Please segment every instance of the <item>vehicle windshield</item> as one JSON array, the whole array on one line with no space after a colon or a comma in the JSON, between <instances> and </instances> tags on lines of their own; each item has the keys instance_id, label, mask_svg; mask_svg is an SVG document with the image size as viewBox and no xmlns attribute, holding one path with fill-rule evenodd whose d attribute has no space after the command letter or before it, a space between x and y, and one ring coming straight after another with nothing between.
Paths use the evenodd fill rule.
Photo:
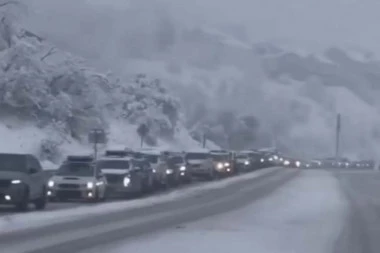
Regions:
<instances>
[{"instance_id":1,"label":"vehicle windshield","mask_svg":"<svg viewBox=\"0 0 380 253\"><path fill-rule=\"evenodd\" d=\"M227 158L226 155L215 154L211 154L212 159L215 161L224 161L229 159Z\"/></svg>"},{"instance_id":2,"label":"vehicle windshield","mask_svg":"<svg viewBox=\"0 0 380 253\"><path fill-rule=\"evenodd\" d=\"M26 173L27 172L26 165L26 156L22 155L5 154L1 154L0 157L0 171L7 171L24 172Z\"/></svg>"},{"instance_id":3,"label":"vehicle windshield","mask_svg":"<svg viewBox=\"0 0 380 253\"><path fill-rule=\"evenodd\" d=\"M129 161L125 160L101 160L97 161L97 167L100 169L128 169L130 164Z\"/></svg>"},{"instance_id":4,"label":"vehicle windshield","mask_svg":"<svg viewBox=\"0 0 380 253\"><path fill-rule=\"evenodd\" d=\"M208 158L208 154L206 153L187 153L185 157L186 160L206 160Z\"/></svg>"},{"instance_id":5,"label":"vehicle windshield","mask_svg":"<svg viewBox=\"0 0 380 253\"><path fill-rule=\"evenodd\" d=\"M248 155L244 154L239 154L235 157L238 159L247 159L250 157Z\"/></svg>"},{"instance_id":6,"label":"vehicle windshield","mask_svg":"<svg viewBox=\"0 0 380 253\"><path fill-rule=\"evenodd\" d=\"M94 175L94 167L91 163L77 162L72 162L68 163L65 163L61 165L56 174L56 175L63 176L78 176L89 177Z\"/></svg>"},{"instance_id":7,"label":"vehicle windshield","mask_svg":"<svg viewBox=\"0 0 380 253\"><path fill-rule=\"evenodd\" d=\"M159 156L157 155L143 154L143 157L150 163L154 164L158 163L159 159Z\"/></svg>"},{"instance_id":8,"label":"vehicle windshield","mask_svg":"<svg viewBox=\"0 0 380 253\"><path fill-rule=\"evenodd\" d=\"M185 163L184 162L184 161L182 157L172 157L170 158L170 162L171 162L175 164Z\"/></svg>"}]
</instances>

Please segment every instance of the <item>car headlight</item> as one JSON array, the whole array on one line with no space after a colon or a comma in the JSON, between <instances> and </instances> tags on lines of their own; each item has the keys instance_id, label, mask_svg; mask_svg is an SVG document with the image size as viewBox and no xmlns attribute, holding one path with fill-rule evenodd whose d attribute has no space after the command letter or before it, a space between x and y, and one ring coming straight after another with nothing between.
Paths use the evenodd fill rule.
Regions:
<instances>
[{"instance_id":1,"label":"car headlight","mask_svg":"<svg viewBox=\"0 0 380 253\"><path fill-rule=\"evenodd\" d=\"M224 167L222 163L218 163L217 165L217 169L222 169Z\"/></svg>"},{"instance_id":2,"label":"car headlight","mask_svg":"<svg viewBox=\"0 0 380 253\"><path fill-rule=\"evenodd\" d=\"M99 186L104 184L104 182L102 181L98 181L97 183L96 181L96 186Z\"/></svg>"},{"instance_id":3,"label":"car headlight","mask_svg":"<svg viewBox=\"0 0 380 253\"><path fill-rule=\"evenodd\" d=\"M272 161L273 161L273 158L270 158L267 160Z\"/></svg>"},{"instance_id":4,"label":"car headlight","mask_svg":"<svg viewBox=\"0 0 380 253\"><path fill-rule=\"evenodd\" d=\"M244 163L245 165L249 165L251 163L249 161L245 161Z\"/></svg>"},{"instance_id":5,"label":"car headlight","mask_svg":"<svg viewBox=\"0 0 380 253\"><path fill-rule=\"evenodd\" d=\"M230 163L226 162L228 163L224 163L224 166L228 167L229 165L230 167Z\"/></svg>"},{"instance_id":6,"label":"car headlight","mask_svg":"<svg viewBox=\"0 0 380 253\"><path fill-rule=\"evenodd\" d=\"M279 159L282 163L283 159L283 158L279 158Z\"/></svg>"},{"instance_id":7,"label":"car headlight","mask_svg":"<svg viewBox=\"0 0 380 253\"><path fill-rule=\"evenodd\" d=\"M94 187L94 183L92 182L87 182L87 187L88 189L92 189Z\"/></svg>"},{"instance_id":8,"label":"car headlight","mask_svg":"<svg viewBox=\"0 0 380 253\"><path fill-rule=\"evenodd\" d=\"M301 164L300 161L296 161L295 164L297 167L300 167Z\"/></svg>"},{"instance_id":9,"label":"car headlight","mask_svg":"<svg viewBox=\"0 0 380 253\"><path fill-rule=\"evenodd\" d=\"M156 169L151 170L154 172L152 173L156 173Z\"/></svg>"},{"instance_id":10,"label":"car headlight","mask_svg":"<svg viewBox=\"0 0 380 253\"><path fill-rule=\"evenodd\" d=\"M291 163L287 160L285 160L284 163L285 166L287 166Z\"/></svg>"},{"instance_id":11,"label":"car headlight","mask_svg":"<svg viewBox=\"0 0 380 253\"><path fill-rule=\"evenodd\" d=\"M125 188L126 187L130 184L130 180L131 181L129 177L125 177L123 180L123 184Z\"/></svg>"},{"instance_id":12,"label":"car headlight","mask_svg":"<svg viewBox=\"0 0 380 253\"><path fill-rule=\"evenodd\" d=\"M55 183L55 182L51 180L49 181L48 182L48 187L54 187Z\"/></svg>"},{"instance_id":13,"label":"car headlight","mask_svg":"<svg viewBox=\"0 0 380 253\"><path fill-rule=\"evenodd\" d=\"M279 158L276 154L273 158L276 160Z\"/></svg>"},{"instance_id":14,"label":"car headlight","mask_svg":"<svg viewBox=\"0 0 380 253\"><path fill-rule=\"evenodd\" d=\"M260 162L264 163L262 162L266 161L262 158L261 157Z\"/></svg>"},{"instance_id":15,"label":"car headlight","mask_svg":"<svg viewBox=\"0 0 380 253\"><path fill-rule=\"evenodd\" d=\"M21 182L21 180L15 179L17 180L12 180L11 183L14 184L20 184Z\"/></svg>"},{"instance_id":16,"label":"car headlight","mask_svg":"<svg viewBox=\"0 0 380 253\"><path fill-rule=\"evenodd\" d=\"M186 169L186 167L185 166L182 166L178 169L181 171L185 171Z\"/></svg>"},{"instance_id":17,"label":"car headlight","mask_svg":"<svg viewBox=\"0 0 380 253\"><path fill-rule=\"evenodd\" d=\"M166 174L172 174L173 172L173 170L171 169L167 169L166 172Z\"/></svg>"}]
</instances>

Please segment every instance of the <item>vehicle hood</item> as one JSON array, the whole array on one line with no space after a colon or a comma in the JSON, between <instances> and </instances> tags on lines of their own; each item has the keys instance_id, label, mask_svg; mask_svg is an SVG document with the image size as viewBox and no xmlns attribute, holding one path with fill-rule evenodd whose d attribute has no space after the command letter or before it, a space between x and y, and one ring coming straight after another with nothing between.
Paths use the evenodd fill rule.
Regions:
<instances>
[{"instance_id":1,"label":"vehicle hood","mask_svg":"<svg viewBox=\"0 0 380 253\"><path fill-rule=\"evenodd\" d=\"M16 179L23 180L27 178L28 178L28 174L20 172L8 171L0 171L0 179L9 179L11 180Z\"/></svg>"},{"instance_id":2,"label":"vehicle hood","mask_svg":"<svg viewBox=\"0 0 380 253\"><path fill-rule=\"evenodd\" d=\"M205 160L187 160L187 163L191 165L198 165L204 163Z\"/></svg>"},{"instance_id":3,"label":"vehicle hood","mask_svg":"<svg viewBox=\"0 0 380 253\"><path fill-rule=\"evenodd\" d=\"M94 177L85 177L67 176L53 176L51 179L52 181L57 182L61 182L70 183L79 184L84 183L91 182L95 181Z\"/></svg>"},{"instance_id":4,"label":"vehicle hood","mask_svg":"<svg viewBox=\"0 0 380 253\"><path fill-rule=\"evenodd\" d=\"M213 163L217 164L220 163L224 163L222 164L226 163L230 163L229 162L228 160L213 160Z\"/></svg>"},{"instance_id":5,"label":"vehicle hood","mask_svg":"<svg viewBox=\"0 0 380 253\"><path fill-rule=\"evenodd\" d=\"M117 169L109 168L105 168L100 170L103 172L101 173L106 174L121 175L123 175L128 173L131 171L128 169Z\"/></svg>"}]
</instances>

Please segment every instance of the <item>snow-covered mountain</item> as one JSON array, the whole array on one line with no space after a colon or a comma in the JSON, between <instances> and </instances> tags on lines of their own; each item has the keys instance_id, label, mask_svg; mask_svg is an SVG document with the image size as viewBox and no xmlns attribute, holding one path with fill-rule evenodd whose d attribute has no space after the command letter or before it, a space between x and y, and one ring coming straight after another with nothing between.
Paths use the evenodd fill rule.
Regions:
<instances>
[{"instance_id":1,"label":"snow-covered mountain","mask_svg":"<svg viewBox=\"0 0 380 253\"><path fill-rule=\"evenodd\" d=\"M5 6L0 14L0 105L1 122L0 129L3 141L0 151L13 152L31 152L39 155L42 159L57 162L61 160L64 154L76 152L91 152L91 147L87 142L87 135L92 128L103 128L108 132L108 145L122 144L132 147L139 146L139 137L136 130L140 124L146 124L149 129L149 134L145 141L147 145L174 146L181 148L200 145L192 139L183 124L184 120L179 102L159 79L150 77L149 75L136 73L128 78L121 79L111 74L103 74L93 69L86 60L58 48L47 40L26 29L11 16L9 6Z\"/></svg>"},{"instance_id":2,"label":"snow-covered mountain","mask_svg":"<svg viewBox=\"0 0 380 253\"><path fill-rule=\"evenodd\" d=\"M340 20L334 23L342 28L336 33L334 27L321 29L317 24L318 19L322 26L332 22L341 9L345 14L355 10L364 14L363 6L371 10L373 3L367 2L359 8L354 2L318 1L318 7L310 1L292 0L280 5L269 0L264 2L240 0L233 5L223 1L206 0L202 1L143 0L137 1L69 0L65 1L51 0L29 0L24 2L28 7L20 22L27 28L61 49L86 60L87 66L91 66L99 72L109 69L122 80L130 80L138 74L147 75L165 85L169 93L176 94L175 105L180 104L178 124L185 124L187 129L182 131L184 136L189 130L196 140L204 133L211 139L221 145L229 145L236 148L277 144L282 149L310 156L321 156L334 154L335 117L337 113L342 113L342 149L344 154L352 156L376 156L380 151L377 144L380 137L379 119L378 86L380 67L372 44L356 39L352 41L370 49L366 50L346 44L348 24ZM300 44L293 44L283 37L295 37L298 33ZM362 19L368 21L375 17L371 11ZM321 45L310 47L317 37L321 38ZM363 26L350 23L358 32ZM285 19L284 9L293 14ZM326 18L322 21L320 14L328 6L324 13ZM362 38L370 36L362 30ZM322 39L323 29L327 39ZM48 45L44 52L51 50Z\"/></svg>"}]
</instances>

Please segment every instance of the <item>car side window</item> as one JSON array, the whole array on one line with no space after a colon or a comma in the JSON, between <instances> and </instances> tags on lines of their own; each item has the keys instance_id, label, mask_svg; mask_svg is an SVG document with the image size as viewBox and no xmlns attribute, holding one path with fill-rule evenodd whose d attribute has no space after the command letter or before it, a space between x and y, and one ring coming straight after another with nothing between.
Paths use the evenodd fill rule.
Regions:
<instances>
[{"instance_id":1,"label":"car side window","mask_svg":"<svg viewBox=\"0 0 380 253\"><path fill-rule=\"evenodd\" d=\"M143 163L144 169L149 170L150 168L150 164L148 162L144 161Z\"/></svg>"},{"instance_id":2,"label":"car side window","mask_svg":"<svg viewBox=\"0 0 380 253\"><path fill-rule=\"evenodd\" d=\"M134 169L141 169L139 170L143 169L143 165L142 167L143 164L139 161L135 161L134 165Z\"/></svg>"},{"instance_id":3,"label":"car side window","mask_svg":"<svg viewBox=\"0 0 380 253\"><path fill-rule=\"evenodd\" d=\"M29 156L28 160L28 164L29 168L33 168L34 169L38 172L41 172L42 170L40 163L34 156Z\"/></svg>"}]
</instances>

